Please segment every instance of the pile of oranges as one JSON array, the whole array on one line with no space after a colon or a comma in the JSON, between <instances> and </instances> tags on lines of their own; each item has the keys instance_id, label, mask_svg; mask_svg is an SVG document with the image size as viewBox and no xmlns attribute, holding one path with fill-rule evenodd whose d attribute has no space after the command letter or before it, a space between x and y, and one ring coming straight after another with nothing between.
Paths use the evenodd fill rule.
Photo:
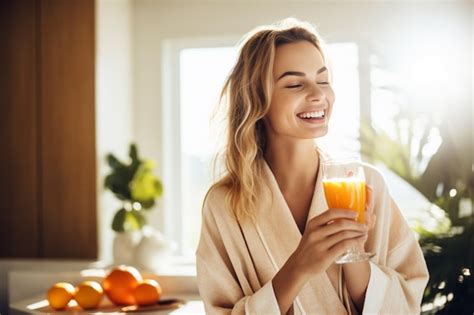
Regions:
<instances>
[{"instance_id":1,"label":"pile of oranges","mask_svg":"<svg viewBox=\"0 0 474 315\"><path fill-rule=\"evenodd\" d=\"M129 266L120 266L113 269L104 279L101 284L95 281L84 281L75 287L71 284L66 282L59 282L53 285L49 290L47 294L47 298L50 305L53 309L58 310L66 308L69 302L74 299L81 308L87 310L97 308L102 300L104 293L110 301L116 305L138 305L143 306L155 304L158 302L162 294L162 290L157 281L149 279L143 279L141 275L136 268Z\"/></svg>"}]
</instances>

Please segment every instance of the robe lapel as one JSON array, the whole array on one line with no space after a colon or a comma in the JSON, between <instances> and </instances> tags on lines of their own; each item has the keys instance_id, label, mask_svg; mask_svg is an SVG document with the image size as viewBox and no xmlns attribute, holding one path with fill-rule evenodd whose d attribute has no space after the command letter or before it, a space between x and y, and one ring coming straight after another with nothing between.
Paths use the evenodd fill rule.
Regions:
<instances>
[{"instance_id":1,"label":"robe lapel","mask_svg":"<svg viewBox=\"0 0 474 315\"><path fill-rule=\"evenodd\" d=\"M302 237L300 232L288 206L281 192L274 176L266 162L264 162L264 170L267 182L269 186L269 191L265 188L260 201L256 227L259 236L264 245L270 260L276 273L283 265L297 247ZM327 274L323 273L309 280L298 296L297 306L302 308L297 312L311 314L315 313L322 314L334 313L339 314L345 314L347 313L338 295ZM319 171L310 209L308 215L307 222L327 209L327 205L324 196L322 181L321 171ZM332 266L332 272L337 272L338 266Z\"/></svg>"},{"instance_id":2,"label":"robe lapel","mask_svg":"<svg viewBox=\"0 0 474 315\"><path fill-rule=\"evenodd\" d=\"M313 194L312 200L308 214L306 225L312 219L328 209L328 206L325 197L323 187L322 178L323 180L322 171L321 160L320 158L318 175L315 187L315 190Z\"/></svg>"},{"instance_id":3,"label":"robe lapel","mask_svg":"<svg viewBox=\"0 0 474 315\"><path fill-rule=\"evenodd\" d=\"M259 205L258 218L258 226L262 233L261 237L264 237L271 252L275 259L278 269L285 263L288 258L294 251L298 245L301 239L301 234L295 221L281 192L274 176L266 162L264 162L264 167L265 179L269 186L269 190L265 186L263 195Z\"/></svg>"}]
</instances>

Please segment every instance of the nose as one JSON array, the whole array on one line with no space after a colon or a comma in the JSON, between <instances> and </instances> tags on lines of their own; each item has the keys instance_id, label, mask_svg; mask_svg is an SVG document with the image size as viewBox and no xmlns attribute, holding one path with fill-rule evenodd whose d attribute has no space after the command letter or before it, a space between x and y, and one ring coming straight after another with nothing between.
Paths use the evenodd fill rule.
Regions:
<instances>
[{"instance_id":1,"label":"nose","mask_svg":"<svg viewBox=\"0 0 474 315\"><path fill-rule=\"evenodd\" d=\"M325 95L322 89L315 83L311 85L311 89L309 89L309 91L307 95L307 101L310 102L318 102L322 100L325 96Z\"/></svg>"}]
</instances>

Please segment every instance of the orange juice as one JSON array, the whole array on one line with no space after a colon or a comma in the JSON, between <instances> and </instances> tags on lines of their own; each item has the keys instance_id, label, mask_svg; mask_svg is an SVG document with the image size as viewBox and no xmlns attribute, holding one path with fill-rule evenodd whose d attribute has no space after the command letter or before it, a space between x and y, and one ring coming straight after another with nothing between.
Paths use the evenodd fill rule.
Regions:
<instances>
[{"instance_id":1,"label":"orange juice","mask_svg":"<svg viewBox=\"0 0 474 315\"><path fill-rule=\"evenodd\" d=\"M326 200L330 208L338 208L352 210L358 213L356 220L360 223L364 223L364 218L366 198L365 181L359 178L352 177L348 178L332 178L323 180L323 184Z\"/></svg>"}]
</instances>

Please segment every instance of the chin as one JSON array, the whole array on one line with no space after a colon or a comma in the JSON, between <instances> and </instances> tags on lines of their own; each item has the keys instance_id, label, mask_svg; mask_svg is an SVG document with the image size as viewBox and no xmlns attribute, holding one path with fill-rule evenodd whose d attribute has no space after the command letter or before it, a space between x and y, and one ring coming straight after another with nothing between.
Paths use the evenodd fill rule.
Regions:
<instances>
[{"instance_id":1,"label":"chin","mask_svg":"<svg viewBox=\"0 0 474 315\"><path fill-rule=\"evenodd\" d=\"M323 129L314 131L314 133L313 131L310 137L307 138L312 138L312 139L324 137L328 133L328 129L326 128Z\"/></svg>"}]
</instances>

